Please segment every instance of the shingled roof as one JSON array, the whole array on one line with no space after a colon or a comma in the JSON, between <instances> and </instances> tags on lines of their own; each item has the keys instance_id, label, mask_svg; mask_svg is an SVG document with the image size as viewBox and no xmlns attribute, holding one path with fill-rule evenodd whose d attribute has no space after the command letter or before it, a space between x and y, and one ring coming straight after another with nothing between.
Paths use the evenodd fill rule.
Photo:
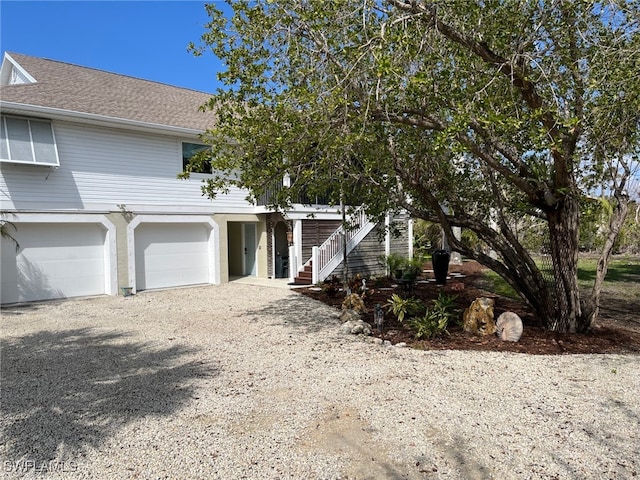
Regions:
<instances>
[{"instance_id":1,"label":"shingled roof","mask_svg":"<svg viewBox=\"0 0 640 480\"><path fill-rule=\"evenodd\" d=\"M66 63L9 52L9 57L34 79L36 83L8 84L0 87L0 98L2 102L57 109L81 114L96 115L109 118L164 126L190 129L202 131L213 125L214 117L211 111L203 113L198 108L212 96L210 94ZM9 68L6 64L6 57L2 67Z\"/></svg>"}]
</instances>

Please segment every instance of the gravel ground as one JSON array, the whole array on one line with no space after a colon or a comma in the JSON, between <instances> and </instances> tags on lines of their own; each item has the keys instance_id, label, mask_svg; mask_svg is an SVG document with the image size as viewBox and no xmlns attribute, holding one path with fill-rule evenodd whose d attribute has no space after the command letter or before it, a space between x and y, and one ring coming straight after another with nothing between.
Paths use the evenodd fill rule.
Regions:
<instances>
[{"instance_id":1,"label":"gravel ground","mask_svg":"<svg viewBox=\"0 0 640 480\"><path fill-rule=\"evenodd\" d=\"M366 479L552 479L622 479L640 477L640 356L624 355L530 356L521 354L454 351L421 351L378 345L366 339L340 334L337 311L287 290L233 283L223 285L141 293L132 297L99 297L2 309L1 476L6 478L187 479Z\"/></svg>"}]
</instances>

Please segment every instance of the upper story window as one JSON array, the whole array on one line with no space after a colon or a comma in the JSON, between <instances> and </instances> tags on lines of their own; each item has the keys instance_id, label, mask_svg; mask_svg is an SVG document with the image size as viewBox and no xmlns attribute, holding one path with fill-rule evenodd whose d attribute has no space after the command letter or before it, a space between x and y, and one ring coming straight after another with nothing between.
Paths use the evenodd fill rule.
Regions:
<instances>
[{"instance_id":1,"label":"upper story window","mask_svg":"<svg viewBox=\"0 0 640 480\"><path fill-rule=\"evenodd\" d=\"M6 116L2 115L0 119L0 161L5 162L51 166L59 166L59 158L51 121L45 120Z\"/></svg>"},{"instance_id":2,"label":"upper story window","mask_svg":"<svg viewBox=\"0 0 640 480\"><path fill-rule=\"evenodd\" d=\"M207 145L184 142L182 144L183 171L186 171L188 166L189 162L194 155L205 150L209 148ZM191 173L211 174L212 170L210 162L208 160L199 168L192 166Z\"/></svg>"}]
</instances>

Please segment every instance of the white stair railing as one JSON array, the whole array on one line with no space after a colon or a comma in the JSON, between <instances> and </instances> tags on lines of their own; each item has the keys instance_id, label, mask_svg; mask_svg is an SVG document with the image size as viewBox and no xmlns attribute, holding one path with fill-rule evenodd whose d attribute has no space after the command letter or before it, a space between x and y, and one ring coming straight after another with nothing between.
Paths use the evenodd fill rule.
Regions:
<instances>
[{"instance_id":1,"label":"white stair railing","mask_svg":"<svg viewBox=\"0 0 640 480\"><path fill-rule=\"evenodd\" d=\"M344 258L343 246L346 242L346 256L372 231L376 224L368 220L363 207L359 207L349 218L347 222L351 227L346 230L341 226L337 229L319 246L312 247L312 254L311 258L305 265L312 263L312 283L315 284L324 281L337 267ZM342 236L347 236L344 240Z\"/></svg>"}]
</instances>

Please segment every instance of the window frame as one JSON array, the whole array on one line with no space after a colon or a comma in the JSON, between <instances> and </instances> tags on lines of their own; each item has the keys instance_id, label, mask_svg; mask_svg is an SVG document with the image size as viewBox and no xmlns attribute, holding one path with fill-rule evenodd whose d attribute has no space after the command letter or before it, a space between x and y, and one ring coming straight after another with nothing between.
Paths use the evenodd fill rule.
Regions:
<instances>
[{"instance_id":1,"label":"window frame","mask_svg":"<svg viewBox=\"0 0 640 480\"><path fill-rule=\"evenodd\" d=\"M186 172L186 167L189 160L185 160L184 149L185 144L203 147L200 151L210 148L210 146L203 143L199 143L192 141L181 140L180 143L180 148L182 160L182 173ZM190 174L192 176L197 176L197 178L207 178L213 176L213 170L209 162L209 172L203 172L191 171Z\"/></svg>"},{"instance_id":2,"label":"window frame","mask_svg":"<svg viewBox=\"0 0 640 480\"><path fill-rule=\"evenodd\" d=\"M2 114L0 117L0 142L4 143L0 151L6 151L6 157L0 153L0 163L41 166L56 167L60 167L60 160L55 132L51 119ZM30 151L32 160L18 159L12 158L11 135L6 121L9 119L26 121L29 140ZM55 162L50 162L38 161L37 154L39 142L34 140L34 136L32 122L37 122L47 125L51 134L52 147L55 158Z\"/></svg>"}]
</instances>

